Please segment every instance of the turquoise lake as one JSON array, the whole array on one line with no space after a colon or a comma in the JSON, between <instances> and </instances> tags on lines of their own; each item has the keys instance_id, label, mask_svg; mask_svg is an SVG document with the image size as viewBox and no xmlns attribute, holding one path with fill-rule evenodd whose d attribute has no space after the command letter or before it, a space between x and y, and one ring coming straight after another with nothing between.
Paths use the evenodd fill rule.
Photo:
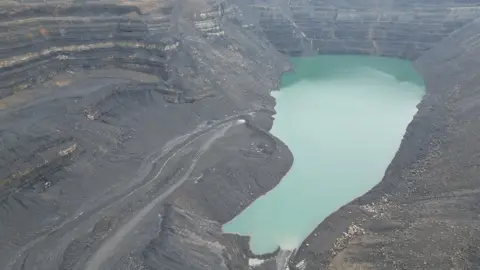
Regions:
<instances>
[{"instance_id":1,"label":"turquoise lake","mask_svg":"<svg viewBox=\"0 0 480 270\"><path fill-rule=\"evenodd\" d=\"M285 143L293 153L294 161L292 168L277 187L258 199L231 221L224 225L224 232L250 236L250 247L255 254L271 252L279 246L283 249L296 249L309 233L330 214L349 202L365 193L381 181L385 171L398 149L407 126L417 111L417 106L425 92L424 82L409 61L390 58L363 56L328 56L293 58L295 69L282 77L282 88L271 93L277 100L275 120L271 132Z\"/></svg>"}]
</instances>

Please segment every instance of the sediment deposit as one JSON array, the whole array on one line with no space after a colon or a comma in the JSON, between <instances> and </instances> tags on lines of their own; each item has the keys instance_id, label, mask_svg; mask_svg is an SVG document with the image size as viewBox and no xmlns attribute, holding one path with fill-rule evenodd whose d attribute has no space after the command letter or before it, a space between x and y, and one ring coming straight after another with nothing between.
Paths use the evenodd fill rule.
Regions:
<instances>
[{"instance_id":1,"label":"sediment deposit","mask_svg":"<svg viewBox=\"0 0 480 270\"><path fill-rule=\"evenodd\" d=\"M334 213L317 228L289 260L290 269L472 269L479 263L478 188L478 92L480 63L478 46L480 2L474 1L407 1L250 0L70 1L1 1L0 9L0 269L159 269L248 269L247 239L221 234L221 224L231 219L256 198L273 188L290 168L292 157L287 147L269 133L275 101L268 92L278 88L279 76L290 68L286 56L322 53L374 54L412 59L427 82L427 94L382 182L371 191ZM267 262L257 268L275 267L284 264ZM288 259L284 252L279 252L279 261Z\"/></svg>"}]
</instances>

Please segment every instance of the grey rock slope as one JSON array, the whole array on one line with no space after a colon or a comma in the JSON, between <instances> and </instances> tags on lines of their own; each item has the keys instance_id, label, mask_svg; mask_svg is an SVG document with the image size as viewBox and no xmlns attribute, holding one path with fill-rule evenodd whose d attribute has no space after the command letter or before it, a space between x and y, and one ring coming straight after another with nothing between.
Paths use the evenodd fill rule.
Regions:
<instances>
[{"instance_id":1,"label":"grey rock slope","mask_svg":"<svg viewBox=\"0 0 480 270\"><path fill-rule=\"evenodd\" d=\"M264 28L266 34L275 46L281 51L293 55L316 52L341 54L345 53L366 54L373 54L406 58L415 58L441 40L454 30L471 21L480 15L480 3L474 0L468 1L442 0L435 1L397 0L367 0L363 1L353 0L248 0L242 5L247 6L254 19Z\"/></svg>"},{"instance_id":2,"label":"grey rock slope","mask_svg":"<svg viewBox=\"0 0 480 270\"><path fill-rule=\"evenodd\" d=\"M289 269L474 269L479 266L478 175L477 113L480 23L476 20L480 11L479 1L427 0L356 1L302 0L263 0L53 1L0 1L0 218L0 269L248 269L247 238L221 234L221 224L231 219L255 199L274 187L288 170L293 158L284 144L269 134L275 102L268 91L277 88L280 74L290 68L285 55L324 53L355 53L393 56L412 59L426 80L428 92L382 182L368 193L342 208L321 223L289 261ZM277 263L267 263L259 268L276 269ZM287 260L289 255L280 251L277 259Z\"/></svg>"},{"instance_id":3,"label":"grey rock slope","mask_svg":"<svg viewBox=\"0 0 480 270\"><path fill-rule=\"evenodd\" d=\"M277 184L290 167L292 157L286 146L267 132L272 123L274 100L268 92L277 87L278 76L290 66L270 43L243 24L242 13L220 1L186 0L182 1L50 1L0 2L0 150L0 269L225 269L247 264L244 255L245 239L221 236L221 224L232 218L256 198Z\"/></svg>"}]
</instances>

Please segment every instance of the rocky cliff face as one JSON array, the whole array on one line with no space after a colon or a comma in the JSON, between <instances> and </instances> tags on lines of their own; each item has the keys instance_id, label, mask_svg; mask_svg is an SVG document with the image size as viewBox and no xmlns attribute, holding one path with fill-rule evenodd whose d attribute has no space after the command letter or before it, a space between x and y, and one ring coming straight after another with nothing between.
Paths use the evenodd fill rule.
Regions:
<instances>
[{"instance_id":1,"label":"rocky cliff face","mask_svg":"<svg viewBox=\"0 0 480 270\"><path fill-rule=\"evenodd\" d=\"M62 1L0 1L0 206L0 269L248 269L246 239L222 234L220 225L232 218L256 198L274 187L289 169L293 158L286 146L268 133L271 126L274 102L268 91L276 88L279 77L289 66L282 52L292 55L320 53L355 53L394 56L413 59L426 80L428 92L407 132L401 147L381 183L370 192L334 213L315 230L289 261L289 269L473 269L478 263L479 229L477 221L478 186L475 179L478 166L477 134L478 36L480 30L478 1L342 0L254 0ZM275 269L277 263L268 262L259 269ZM279 260L287 260L289 254L280 252Z\"/></svg>"},{"instance_id":2,"label":"rocky cliff face","mask_svg":"<svg viewBox=\"0 0 480 270\"><path fill-rule=\"evenodd\" d=\"M291 55L310 54L315 52L329 54L370 54L414 59L452 32L480 15L480 7L478 1L456 1L452 0L428 1L392 0L383 1L371 0L367 1L347 0L338 1L328 0L250 0L243 4L247 6L263 28L270 41L281 51Z\"/></svg>"},{"instance_id":3,"label":"rocky cliff face","mask_svg":"<svg viewBox=\"0 0 480 270\"><path fill-rule=\"evenodd\" d=\"M276 87L280 74L289 67L284 57L244 22L241 13L224 2L201 0L163 1L52 1L0 2L0 94L0 269L158 269L160 265L166 269L225 269L247 264L242 246L246 240L221 235L221 224L234 217L253 200L276 185L289 168L292 158L287 148L267 132L272 123L274 100L268 92Z\"/></svg>"}]
</instances>

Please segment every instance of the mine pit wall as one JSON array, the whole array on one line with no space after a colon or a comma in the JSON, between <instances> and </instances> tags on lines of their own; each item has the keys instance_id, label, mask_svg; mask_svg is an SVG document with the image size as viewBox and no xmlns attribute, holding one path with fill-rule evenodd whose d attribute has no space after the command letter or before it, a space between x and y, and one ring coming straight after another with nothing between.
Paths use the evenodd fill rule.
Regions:
<instances>
[{"instance_id":1,"label":"mine pit wall","mask_svg":"<svg viewBox=\"0 0 480 270\"><path fill-rule=\"evenodd\" d=\"M0 77L0 204L0 269L85 269L98 250L133 217L180 179L186 179L184 184L169 195L135 229L142 234L133 241L124 241L106 258L103 266L118 269L153 269L167 265L173 269L235 269L247 266L245 238L222 235L221 225L238 214L254 200L274 187L291 166L292 156L288 148L269 133L275 101L270 95L270 90L277 89L280 75L291 66L242 14L240 9L223 1L197 0L163 1L65 1L60 4L52 1L0 2ZM233 125L202 154L190 175L184 176L186 169L211 137L224 129L223 124ZM164 164L168 164L157 179L151 179Z\"/></svg>"},{"instance_id":2,"label":"mine pit wall","mask_svg":"<svg viewBox=\"0 0 480 270\"><path fill-rule=\"evenodd\" d=\"M266 35L279 51L292 55L303 55L317 52L321 54L366 54L415 59L445 37L455 30L476 18L480 15L480 4L475 1L455 1L451 0L429 1L411 1L407 0L365 1L345 0L341 1L323 0L272 0L268 1L254 0L248 0L237 4L243 6L252 13L252 19L258 22L262 27Z\"/></svg>"},{"instance_id":3,"label":"mine pit wall","mask_svg":"<svg viewBox=\"0 0 480 270\"><path fill-rule=\"evenodd\" d=\"M150 222L141 241L131 248L122 246L113 261L117 270L141 267L154 269L168 262L171 269L246 269L246 238L221 235L221 224L236 216L255 199L275 186L291 165L292 157L286 146L266 132L271 128L274 101L269 94L269 89L277 89L280 75L290 67L279 51L289 55L324 53L351 53L372 54L414 59L450 33L475 18L479 10L474 2L429 1L300 1L185 0L181 1L64 2L61 6L51 1L0 2L0 28L4 29L0 43L0 136L2 143L0 195L2 199L0 242L0 266L10 265L14 269L62 269L83 268L94 251L120 227L162 191L162 187L179 179L175 167L167 167L165 175L146 193L127 198L121 208L114 205L125 194L123 188L144 183L136 174L160 153L164 145L181 134L188 134L202 123L208 125L242 114L248 122L229 131L226 136L218 140L199 162L189 181L170 195L157 209L162 218L158 226ZM469 217L476 210L468 208L478 191L474 181L461 180L477 175L476 143L457 145L470 139L464 134L474 134L477 57L476 40L460 35L419 58L416 65L426 80L428 93L408 130L401 148L381 184L364 196L335 213L315 230L291 261L291 269L317 269L321 267L351 267L351 262L381 269L384 258L390 270L410 254L397 246L406 245L420 255L412 260L413 266L424 266L420 257L435 254L428 262L439 269L445 261L431 237L413 229L426 224L453 236L452 227L468 242L441 242L445 247L458 243L457 269L475 260L477 229ZM187 164L204 139L175 157L176 164ZM449 201L431 201L432 197L449 198L453 193L463 196L455 209ZM100 216L95 214L97 200L100 207L114 206ZM436 171L437 163L452 164L446 172ZM377 253L376 241L389 249ZM469 29L466 33L474 35L479 27L475 24ZM459 155L470 163L457 165ZM430 243L431 249L421 249L419 243ZM405 240L402 235L413 235L417 241ZM433 217L429 220L415 219L420 215ZM54 235L44 234L57 227ZM416 32L429 33L428 37L420 36ZM64 222L69 222L67 227L57 229ZM454 153L448 160L443 153Z\"/></svg>"}]
</instances>

